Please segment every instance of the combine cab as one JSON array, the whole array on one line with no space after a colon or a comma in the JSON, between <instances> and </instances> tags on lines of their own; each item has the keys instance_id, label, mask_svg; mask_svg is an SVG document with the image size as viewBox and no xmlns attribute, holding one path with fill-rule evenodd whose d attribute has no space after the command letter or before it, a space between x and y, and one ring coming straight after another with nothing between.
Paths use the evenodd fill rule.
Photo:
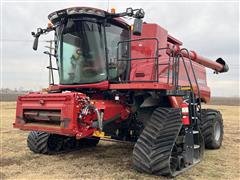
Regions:
<instances>
[{"instance_id":1,"label":"combine cab","mask_svg":"<svg viewBox=\"0 0 240 180\"><path fill-rule=\"evenodd\" d=\"M201 161L205 148L217 149L221 147L223 136L223 123L221 113L216 110L201 108L201 103L207 103L210 98L210 90L207 84L205 67L213 69L217 73L228 72L228 66L222 58L218 58L215 62L200 56L195 52L182 48L182 42L169 35L167 30L156 24L143 23L144 13L143 9L136 9L128 8L124 13L110 13L99 9L84 7L76 7L53 12L48 17L51 22L46 29L38 28L37 33L31 33L35 38L33 49L37 50L38 40L41 35L51 31L55 32L54 48L50 48L50 52L45 52L50 58L50 71L51 82L47 92L38 92L19 97L17 103L17 109L14 127L23 130L31 131L28 137L27 143L30 150L36 153L51 154L83 147L96 146L100 139L107 139L134 142L133 157L133 165L137 171L158 175L175 176L183 172ZM133 28L122 19L125 15L135 18ZM54 69L59 75L59 84L55 84L53 73ZM52 58L56 58L57 67L52 67Z\"/></svg>"}]
</instances>

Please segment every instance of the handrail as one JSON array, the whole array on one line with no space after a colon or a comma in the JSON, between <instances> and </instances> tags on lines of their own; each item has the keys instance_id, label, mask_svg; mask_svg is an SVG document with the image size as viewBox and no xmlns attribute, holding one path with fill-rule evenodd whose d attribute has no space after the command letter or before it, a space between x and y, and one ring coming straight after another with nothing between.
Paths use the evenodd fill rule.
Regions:
<instances>
[{"instance_id":1,"label":"handrail","mask_svg":"<svg viewBox=\"0 0 240 180\"><path fill-rule=\"evenodd\" d=\"M156 38L140 38L136 39L130 39L122 41L119 41L117 44L117 61L127 61L138 60L155 59L155 68L153 69L157 69L155 71L155 80L150 80L145 82L160 82L159 81L158 74L159 69L158 65L159 66L158 62L159 52L158 53L159 49L159 40ZM119 59L119 45L123 43L127 43L141 41L145 41L147 40L155 40L157 45L155 52L155 56L151 57L137 58L130 58L130 57L126 59ZM129 78L130 77L126 77L129 79L126 79L123 81L120 82L143 82L145 81L130 81Z\"/></svg>"}]
</instances>

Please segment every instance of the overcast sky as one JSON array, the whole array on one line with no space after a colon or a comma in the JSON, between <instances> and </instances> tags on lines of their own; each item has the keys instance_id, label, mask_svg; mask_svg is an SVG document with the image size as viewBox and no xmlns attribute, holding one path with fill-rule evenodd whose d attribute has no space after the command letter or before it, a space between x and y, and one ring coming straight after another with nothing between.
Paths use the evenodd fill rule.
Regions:
<instances>
[{"instance_id":1,"label":"overcast sky","mask_svg":"<svg viewBox=\"0 0 240 180\"><path fill-rule=\"evenodd\" d=\"M3 1L1 9L1 36L0 40L2 44L2 67L1 71L2 81L2 87L32 89L36 90L48 86L48 71L46 67L48 64L48 57L42 53L46 49L42 48L47 44L43 41L39 42L39 51L32 51L32 45L33 39L31 36L31 31L35 31L37 27L46 27L48 21L47 17L49 13L63 8L75 6L87 6L99 8L106 10L114 6L118 12L122 12L128 7L139 8L143 8L146 13L144 20L149 23L156 23L167 29L169 33L183 42L185 47L195 51L203 56L216 60L218 57L222 57L229 65L230 71L226 73L215 75L210 69L208 72L208 84L212 91L212 96L239 96L239 4L236 2L223 2L219 3L213 2L197 2L193 3L187 2L171 3L147 1L143 2L139 1L128 1L124 0L120 1L95 1L87 0L89 1L67 2L60 1L30 2L18 2ZM45 40L52 37L45 37L42 36L40 40Z\"/></svg>"}]
</instances>

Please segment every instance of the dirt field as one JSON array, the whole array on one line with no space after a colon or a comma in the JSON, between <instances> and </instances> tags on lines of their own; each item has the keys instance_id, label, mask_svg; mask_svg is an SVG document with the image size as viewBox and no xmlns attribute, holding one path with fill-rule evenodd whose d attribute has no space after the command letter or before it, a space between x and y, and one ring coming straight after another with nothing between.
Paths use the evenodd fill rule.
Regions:
<instances>
[{"instance_id":1,"label":"dirt field","mask_svg":"<svg viewBox=\"0 0 240 180\"><path fill-rule=\"evenodd\" d=\"M26 140L28 133L12 128L12 123L15 116L15 102L1 102L1 110L0 114L1 120L1 172L1 179L66 179L70 178L77 179L167 179L165 178L142 174L137 172L132 168L131 159L133 145L109 142L101 142L95 149L84 149L66 154L53 155L51 156L34 154L26 147ZM210 105L207 107L218 109L222 112L225 125L225 130L223 146L220 150L207 150L203 161L192 169L177 177L176 179L240 179L240 163L239 159L240 155L240 145L239 114L240 106L230 106Z\"/></svg>"}]
</instances>

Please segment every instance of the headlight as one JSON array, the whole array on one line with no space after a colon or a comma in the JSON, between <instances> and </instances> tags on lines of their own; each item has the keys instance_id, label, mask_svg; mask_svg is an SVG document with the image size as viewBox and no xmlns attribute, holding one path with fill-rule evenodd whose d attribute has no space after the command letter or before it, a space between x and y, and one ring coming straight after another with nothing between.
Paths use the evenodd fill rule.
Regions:
<instances>
[{"instance_id":1,"label":"headlight","mask_svg":"<svg viewBox=\"0 0 240 180\"><path fill-rule=\"evenodd\" d=\"M88 14L100 16L105 17L105 11L99 10L99 9L84 7L73 7L75 8L62 9L64 10L57 11L52 13L48 15L49 20L53 21L59 18L63 17L67 15L73 15L84 14Z\"/></svg>"}]
</instances>

